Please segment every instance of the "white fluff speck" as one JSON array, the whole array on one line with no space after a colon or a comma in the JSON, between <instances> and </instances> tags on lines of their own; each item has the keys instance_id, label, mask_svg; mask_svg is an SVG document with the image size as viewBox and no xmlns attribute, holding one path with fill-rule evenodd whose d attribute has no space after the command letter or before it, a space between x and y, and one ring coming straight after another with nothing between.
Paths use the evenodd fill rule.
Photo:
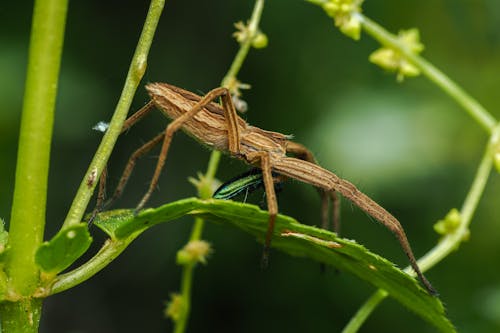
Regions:
<instances>
[{"instance_id":1,"label":"white fluff speck","mask_svg":"<svg viewBox=\"0 0 500 333\"><path fill-rule=\"evenodd\" d=\"M101 132L105 133L109 126L109 123L102 121L99 122L91 129Z\"/></svg>"}]
</instances>

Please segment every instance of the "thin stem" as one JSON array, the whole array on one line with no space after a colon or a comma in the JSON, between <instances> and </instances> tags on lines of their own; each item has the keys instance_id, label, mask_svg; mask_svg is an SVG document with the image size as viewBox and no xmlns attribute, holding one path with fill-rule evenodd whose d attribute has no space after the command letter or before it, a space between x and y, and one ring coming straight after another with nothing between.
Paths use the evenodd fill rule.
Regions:
<instances>
[{"instance_id":1,"label":"thin stem","mask_svg":"<svg viewBox=\"0 0 500 333\"><path fill-rule=\"evenodd\" d=\"M182 306L182 313L178 320L175 322L174 333L183 333L187 325L187 319L188 321L191 305L191 294L193 274L194 269L195 265L189 264L183 267L181 284ZM200 222L204 222L201 218L196 220Z\"/></svg>"},{"instance_id":2,"label":"thin stem","mask_svg":"<svg viewBox=\"0 0 500 333\"><path fill-rule=\"evenodd\" d=\"M45 222L47 186L49 166L50 151L55 104L67 9L67 0L39 0L35 2L32 26L26 83L22 114L14 193L9 235L9 260L6 268L11 281L12 292L18 293L25 296L30 295L36 288L38 281L38 270L33 259L36 250L42 242Z\"/></svg>"},{"instance_id":3,"label":"thin stem","mask_svg":"<svg viewBox=\"0 0 500 333\"><path fill-rule=\"evenodd\" d=\"M495 141L491 140L484 154L475 176L474 180L462 206L460 224L455 231L443 237L438 244L425 254L418 262L419 268L424 272L431 268L457 249L461 242L468 236L469 228L474 213L483 193L493 165L492 147ZM360 327L382 300L389 295L383 290L379 289L363 304L344 329L344 332L354 333ZM409 267L404 270L409 273L415 274ZM498 126L494 133L500 132L500 126ZM495 133L492 138L496 137Z\"/></svg>"},{"instance_id":4,"label":"thin stem","mask_svg":"<svg viewBox=\"0 0 500 333\"><path fill-rule=\"evenodd\" d=\"M486 186L492 168L493 162L492 150L490 145L488 145L478 168L475 178L467 195L460 211L460 224L454 232L448 234L441 239L438 244L419 260L419 265L424 271L429 269L438 263L452 252L455 251L462 241L468 237L470 224L475 211Z\"/></svg>"},{"instance_id":5,"label":"thin stem","mask_svg":"<svg viewBox=\"0 0 500 333\"><path fill-rule=\"evenodd\" d=\"M204 225L204 220L201 218L195 218L195 220L191 233L189 241L199 240L201 239Z\"/></svg>"},{"instance_id":6,"label":"thin stem","mask_svg":"<svg viewBox=\"0 0 500 333\"><path fill-rule=\"evenodd\" d=\"M94 175L99 174L106 163L112 148L121 130L132 99L138 85L146 69L147 57L152 41L164 4L164 0L152 0L149 9L146 20L133 57L122 93L109 127L102 141L76 196L65 222L65 226L71 225L80 221L95 185L89 186L85 180L94 169ZM87 262L74 270L57 277L46 291L39 291L42 296L55 294L76 286L94 275L106 266L120 254L140 233L137 233L124 240L108 240L97 254Z\"/></svg>"},{"instance_id":7,"label":"thin stem","mask_svg":"<svg viewBox=\"0 0 500 333\"><path fill-rule=\"evenodd\" d=\"M484 128L491 136L490 142L487 147L480 164L473 182L462 207L460 224L457 229L443 237L439 242L417 262L423 272L431 268L457 249L461 242L468 236L469 226L485 187L493 164L493 148L497 142L500 129L496 119L477 101L468 94L457 84L425 59L407 49L396 37L387 31L381 26L361 14L356 14L366 32L383 45L396 49L420 69L422 73L443 90L468 112L470 116ZM345 327L344 332L356 332L382 300L389 295L379 288L362 306ZM409 273L415 274L409 267L404 270Z\"/></svg>"},{"instance_id":8,"label":"thin stem","mask_svg":"<svg viewBox=\"0 0 500 333\"><path fill-rule=\"evenodd\" d=\"M65 221L63 227L65 227L79 223L81 221L97 182L89 182L88 179L98 179L107 162L118 137L121 131L132 101L138 86L145 72L147 65L147 58L149 51L158 22L164 6L165 0L152 0L150 5L145 23L134 54L121 95L108 128L81 183Z\"/></svg>"},{"instance_id":9,"label":"thin stem","mask_svg":"<svg viewBox=\"0 0 500 333\"><path fill-rule=\"evenodd\" d=\"M258 28L264 4L264 0L257 0L254 7L250 21L248 25L248 31L247 38L240 44L240 48L232 63L230 68L226 75L222 81L222 86L226 87L236 78L239 71L248 53L251 46L253 40L258 31Z\"/></svg>"},{"instance_id":10,"label":"thin stem","mask_svg":"<svg viewBox=\"0 0 500 333\"><path fill-rule=\"evenodd\" d=\"M100 271L123 252L126 248L141 232L134 234L123 240L115 240L111 239L107 241L96 255L84 264L69 272L58 276L53 282L51 286L45 291L40 292L41 296L46 296L56 294L71 288L85 281Z\"/></svg>"},{"instance_id":11,"label":"thin stem","mask_svg":"<svg viewBox=\"0 0 500 333\"><path fill-rule=\"evenodd\" d=\"M252 41L257 33L259 24L263 9L264 4L264 0L256 0L248 27L247 39L240 44L240 47L229 69L221 83L222 87L229 87L236 79L238 73L250 49ZM191 290L194 272L194 264L184 266L181 278L181 293L184 304L183 310L179 318L175 323L174 333L184 333L190 312ZM221 155L221 151L212 151L205 176L206 184L212 184L216 174ZM190 241L199 240L201 239L204 226L204 220L200 218L196 218L195 223L192 229L190 237ZM207 199L212 195L211 191L199 191L199 194L202 199Z\"/></svg>"},{"instance_id":12,"label":"thin stem","mask_svg":"<svg viewBox=\"0 0 500 333\"><path fill-rule=\"evenodd\" d=\"M210 157L206 173L205 172L205 177L209 180L213 181L214 178L217 171L221 155L220 151L213 151Z\"/></svg>"},{"instance_id":13,"label":"thin stem","mask_svg":"<svg viewBox=\"0 0 500 333\"><path fill-rule=\"evenodd\" d=\"M362 325L378 305L388 294L385 290L379 289L364 303L362 307L360 307L356 313L342 331L342 333L353 333L357 332Z\"/></svg>"},{"instance_id":14,"label":"thin stem","mask_svg":"<svg viewBox=\"0 0 500 333\"><path fill-rule=\"evenodd\" d=\"M388 46L399 51L409 60L421 70L421 72L449 95L453 99L466 110L473 119L478 122L490 135L498 122L495 119L480 103L467 93L457 84L442 72L426 60L405 47L395 36L373 21L361 14L357 14L365 31L384 46Z\"/></svg>"}]
</instances>

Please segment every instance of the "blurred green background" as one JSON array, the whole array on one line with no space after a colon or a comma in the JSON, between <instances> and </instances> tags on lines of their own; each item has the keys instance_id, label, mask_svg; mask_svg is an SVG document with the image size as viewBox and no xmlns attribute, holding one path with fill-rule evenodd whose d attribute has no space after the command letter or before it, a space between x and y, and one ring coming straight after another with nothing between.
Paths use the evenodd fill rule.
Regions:
<instances>
[{"instance_id":1,"label":"blurred green background","mask_svg":"<svg viewBox=\"0 0 500 333\"><path fill-rule=\"evenodd\" d=\"M296 136L295 140L309 146L324 167L353 182L402 221L417 257L424 254L438 239L431 226L453 207L460 207L469 188L485 146L487 135L466 113L425 78L407 79L403 84L366 60L378 44L365 34L358 43L342 35L320 9L304 1L267 1L260 26L270 39L267 49L251 51L238 79L253 86L243 94L250 107L245 117L252 125ZM351 275L329 269L322 275L316 263L273 252L269 269L260 271L261 245L243 232L208 223L204 237L216 248L207 266L196 270L189 332L334 332L339 331L374 289ZM49 185L46 238L51 237L60 226L102 135L91 128L100 120L108 121L116 104L148 6L148 1L88 1L70 1L57 105ZM176 251L186 242L192 222L188 217L177 222L158 226L135 241L119 258L91 280L75 288L47 300L41 325L41 332L171 332L171 323L162 316L165 300L179 288L180 268L174 264ZM464 87L498 118L500 59L500 1L428 0L417 1L371 0L364 3L364 13L392 31L418 26L426 48L423 55ZM249 18L254 1L168 1L151 50L144 82L164 81L200 93L219 85L238 47L232 36L234 22ZM493 173L471 226L471 240L426 274L439 291L452 321L463 332L491 332L500 330L499 200L499 177ZM32 9L32 2L4 1L0 3L0 217L9 220ZM206 169L209 151L181 133L175 137L160 185L149 204L153 206L196 194L186 178ZM404 267L408 264L393 235L345 200L342 208L343 234ZM434 329L391 299L385 301L362 328L361 332L426 332ZM120 138L109 166L109 187L113 188L130 153L162 129L166 121L157 113ZM319 202L316 192L307 185L288 183L279 199L280 211L308 224L319 224ZM140 161L123 197L114 207L133 207L144 192L155 163L154 154ZM223 181L247 169L241 162L224 157L217 176ZM133 102L133 111L138 109L148 100L142 86ZM101 232L94 228L93 254L104 240Z\"/></svg>"}]
</instances>

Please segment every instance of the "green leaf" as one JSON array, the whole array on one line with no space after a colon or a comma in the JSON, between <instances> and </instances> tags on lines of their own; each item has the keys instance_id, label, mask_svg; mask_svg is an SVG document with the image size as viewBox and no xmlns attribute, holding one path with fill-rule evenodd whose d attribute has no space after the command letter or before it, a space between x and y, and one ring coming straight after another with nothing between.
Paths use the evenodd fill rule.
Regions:
<instances>
[{"instance_id":1,"label":"green leaf","mask_svg":"<svg viewBox=\"0 0 500 333\"><path fill-rule=\"evenodd\" d=\"M428 294L426 290L413 278L398 268L391 262L369 251L364 247L351 240L344 239L329 231L301 224L291 217L278 214L272 243L272 247L295 256L307 257L322 263L330 264L342 270L347 271L370 283L375 287L384 289L395 299L418 315L444 332L455 332L454 328L450 321L446 318L444 308L439 299ZM231 201L209 199L204 201L196 198L189 198L164 205L155 209L147 209L134 216L131 210L125 210L106 212L97 216L94 223L114 238L123 239L134 233L142 231L153 225L163 222L167 222L186 214L195 215L214 222L235 226L263 241L267 229L268 219L268 212L261 210L255 206Z\"/></svg>"},{"instance_id":2,"label":"green leaf","mask_svg":"<svg viewBox=\"0 0 500 333\"><path fill-rule=\"evenodd\" d=\"M136 232L144 230L156 224L176 219L191 212L199 206L201 201L196 198L188 198L164 205L156 209L144 209L135 216L132 210L117 210L105 212L98 214L93 223L100 228L113 239L124 239Z\"/></svg>"},{"instance_id":3,"label":"green leaf","mask_svg":"<svg viewBox=\"0 0 500 333\"><path fill-rule=\"evenodd\" d=\"M35 261L42 271L48 274L56 274L62 271L69 266L84 253L89 247L92 241L92 239L88 231L87 223L78 223L80 224L65 228L58 233L49 241L42 244L38 249L35 256Z\"/></svg>"}]
</instances>

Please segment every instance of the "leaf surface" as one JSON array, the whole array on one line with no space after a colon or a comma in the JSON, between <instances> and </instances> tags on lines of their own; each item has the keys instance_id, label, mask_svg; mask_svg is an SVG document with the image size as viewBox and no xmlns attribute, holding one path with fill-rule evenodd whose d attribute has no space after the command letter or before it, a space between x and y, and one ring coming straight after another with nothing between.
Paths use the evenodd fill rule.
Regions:
<instances>
[{"instance_id":1,"label":"leaf surface","mask_svg":"<svg viewBox=\"0 0 500 333\"><path fill-rule=\"evenodd\" d=\"M416 280L395 266L392 262L372 252L354 241L338 237L335 233L303 224L288 216L278 214L272 242L272 247L294 256L306 257L319 262L332 265L344 271L348 271L377 288L384 289L396 300L436 327L443 332L456 332L453 326L446 316L444 308L439 298L430 295ZM111 211L98 215L94 223L113 238L125 238L135 232L144 230L159 223L171 221L181 216L188 214L198 216L213 222L234 226L255 237L262 242L267 231L268 213L253 205L223 200L188 198L171 203L152 209L147 209L134 216L131 210Z\"/></svg>"},{"instance_id":2,"label":"leaf surface","mask_svg":"<svg viewBox=\"0 0 500 333\"><path fill-rule=\"evenodd\" d=\"M62 271L68 267L88 249L92 241L92 239L88 231L88 227L86 223L82 223L66 228L57 233L51 240L43 243L38 249L35 256L35 261L43 272L54 275Z\"/></svg>"}]
</instances>

